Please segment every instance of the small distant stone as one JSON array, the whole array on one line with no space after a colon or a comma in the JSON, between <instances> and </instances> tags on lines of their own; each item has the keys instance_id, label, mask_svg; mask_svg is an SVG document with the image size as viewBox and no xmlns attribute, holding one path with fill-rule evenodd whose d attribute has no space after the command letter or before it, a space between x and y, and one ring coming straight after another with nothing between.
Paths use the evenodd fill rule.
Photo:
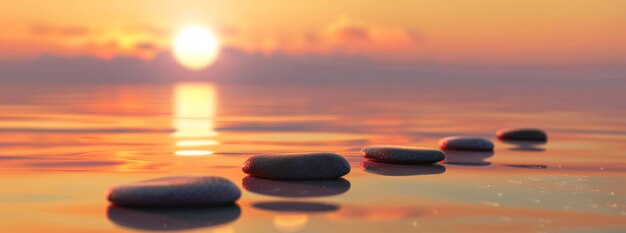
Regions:
<instances>
[{"instance_id":1,"label":"small distant stone","mask_svg":"<svg viewBox=\"0 0 626 233\"><path fill-rule=\"evenodd\" d=\"M415 147L395 146L378 145L374 146L369 146L362 149L360 154L365 158L374 161L386 163L401 164L429 164L441 161L445 159L445 155L442 151L435 149Z\"/></svg>"},{"instance_id":2,"label":"small distant stone","mask_svg":"<svg viewBox=\"0 0 626 233\"><path fill-rule=\"evenodd\" d=\"M547 141L547 135L544 131L537 129L519 128L515 128L511 129L502 129L496 132L498 138L504 140L513 140L534 141L539 141L543 142Z\"/></svg>"},{"instance_id":3,"label":"small distant stone","mask_svg":"<svg viewBox=\"0 0 626 233\"><path fill-rule=\"evenodd\" d=\"M178 207L219 206L232 204L241 196L241 192L235 184L228 180L220 177L208 176L173 176L147 180L125 184L111 188L107 198L111 202L119 206L134 207Z\"/></svg>"},{"instance_id":4,"label":"small distant stone","mask_svg":"<svg viewBox=\"0 0 626 233\"><path fill-rule=\"evenodd\" d=\"M460 137L446 137L442 139L438 142L439 144L439 148L445 150L469 150L488 151L492 151L494 148L494 144L489 140L484 138L478 137Z\"/></svg>"},{"instance_id":5,"label":"small distant stone","mask_svg":"<svg viewBox=\"0 0 626 233\"><path fill-rule=\"evenodd\" d=\"M346 159L340 155L331 153L291 153L287 154L270 154L256 155L249 158L243 164L242 170L251 176L270 179L283 180L300 180L323 179L335 179L344 176L350 172L350 165Z\"/></svg>"}]
</instances>

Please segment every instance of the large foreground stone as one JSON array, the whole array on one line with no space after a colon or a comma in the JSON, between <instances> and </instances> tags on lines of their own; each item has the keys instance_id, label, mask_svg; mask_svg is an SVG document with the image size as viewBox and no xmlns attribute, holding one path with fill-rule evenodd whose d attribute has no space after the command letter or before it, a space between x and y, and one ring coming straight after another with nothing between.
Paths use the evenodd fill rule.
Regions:
<instances>
[{"instance_id":1,"label":"large foreground stone","mask_svg":"<svg viewBox=\"0 0 626 233\"><path fill-rule=\"evenodd\" d=\"M346 159L339 155L331 153L292 153L290 154L273 154L255 155L246 160L243 165L242 170L251 176L270 179L285 180L298 180L321 179L334 179L350 173L350 165Z\"/></svg>"},{"instance_id":2,"label":"large foreground stone","mask_svg":"<svg viewBox=\"0 0 626 233\"><path fill-rule=\"evenodd\" d=\"M362 149L361 154L364 158L378 162L398 164L429 164L441 161L445 159L445 155L442 151L435 149L415 147L397 146L377 145L375 146L369 146Z\"/></svg>"},{"instance_id":3,"label":"large foreground stone","mask_svg":"<svg viewBox=\"0 0 626 233\"><path fill-rule=\"evenodd\" d=\"M136 182L125 184L111 188L107 198L113 203L120 206L135 207L186 207L209 206L218 206L232 204L241 196L241 192L235 184L226 179L220 177L206 176L173 176Z\"/></svg>"}]
</instances>

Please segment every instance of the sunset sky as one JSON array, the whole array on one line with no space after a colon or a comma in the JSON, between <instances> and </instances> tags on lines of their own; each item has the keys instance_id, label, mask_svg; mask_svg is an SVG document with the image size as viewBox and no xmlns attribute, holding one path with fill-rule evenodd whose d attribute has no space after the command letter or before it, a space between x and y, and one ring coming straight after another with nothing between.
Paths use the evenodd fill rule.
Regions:
<instances>
[{"instance_id":1,"label":"sunset sky","mask_svg":"<svg viewBox=\"0 0 626 233\"><path fill-rule=\"evenodd\" d=\"M43 55L70 56L93 56L104 58L129 55L149 60L155 55L168 50L176 32L187 24L202 24L214 30L223 46L250 52L268 54L283 53L291 55L345 55L400 62L434 61L444 63L511 65L601 65L626 63L626 0L577 1L567 0L534 0L512 1L491 0L471 1L438 0L390 1L349 0L345 1L236 1L176 0L94 1L63 0L49 1L21 0L0 2L0 61L9 61L34 59Z\"/></svg>"}]
</instances>

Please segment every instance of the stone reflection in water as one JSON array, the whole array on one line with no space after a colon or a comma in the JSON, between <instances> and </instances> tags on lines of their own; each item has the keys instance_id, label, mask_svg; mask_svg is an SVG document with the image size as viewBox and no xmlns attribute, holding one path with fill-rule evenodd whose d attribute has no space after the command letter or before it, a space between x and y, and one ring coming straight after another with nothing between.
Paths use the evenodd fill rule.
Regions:
<instances>
[{"instance_id":1,"label":"stone reflection in water","mask_svg":"<svg viewBox=\"0 0 626 233\"><path fill-rule=\"evenodd\" d=\"M549 167L546 165L542 165L524 164L506 164L502 166L504 166L518 168L535 169L546 169Z\"/></svg>"},{"instance_id":2,"label":"stone reflection in water","mask_svg":"<svg viewBox=\"0 0 626 233\"><path fill-rule=\"evenodd\" d=\"M301 197L316 197L337 195L344 193L350 189L351 185L349 181L343 178L326 180L273 180L258 178L256 177L248 176L243 178L242 185L248 191L260 194L282 197L292 197L296 198Z\"/></svg>"},{"instance_id":3,"label":"stone reflection in water","mask_svg":"<svg viewBox=\"0 0 626 233\"><path fill-rule=\"evenodd\" d=\"M214 153L210 150L205 148L218 144L217 140L211 139L218 134L215 130L214 119L216 115L217 108L216 91L214 85L207 83L179 83L175 85L174 111L175 117L173 121L173 126L176 130L173 136L176 140L176 146L180 148L174 153L179 156L205 156Z\"/></svg>"},{"instance_id":4,"label":"stone reflection in water","mask_svg":"<svg viewBox=\"0 0 626 233\"><path fill-rule=\"evenodd\" d=\"M446 158L444 164L456 165L469 166L488 166L492 164L491 162L485 160L493 156L495 152L491 151L467 151L449 150L445 150Z\"/></svg>"},{"instance_id":5,"label":"stone reflection in water","mask_svg":"<svg viewBox=\"0 0 626 233\"><path fill-rule=\"evenodd\" d=\"M413 165L390 164L371 161L370 160L362 162L361 166L365 171L369 173L387 176L408 176L421 175L442 174L447 170L444 166L437 164Z\"/></svg>"},{"instance_id":6,"label":"stone reflection in water","mask_svg":"<svg viewBox=\"0 0 626 233\"><path fill-rule=\"evenodd\" d=\"M309 220L309 215L305 214L282 214L274 217L272 222L275 229L279 232L288 233L297 232L301 230L305 227Z\"/></svg>"},{"instance_id":7,"label":"stone reflection in water","mask_svg":"<svg viewBox=\"0 0 626 233\"><path fill-rule=\"evenodd\" d=\"M228 223L237 219L240 215L241 211L238 205L225 206L221 207L199 208L126 208L113 205L108 207L107 214L108 219L116 224L127 228L154 231L166 231L185 230L197 228L216 226Z\"/></svg>"},{"instance_id":8,"label":"stone reflection in water","mask_svg":"<svg viewBox=\"0 0 626 233\"><path fill-rule=\"evenodd\" d=\"M272 201L268 202L258 202L253 204L254 207L259 209L276 212L299 213L320 213L336 211L340 208L338 205L326 203L308 202L284 201Z\"/></svg>"},{"instance_id":9,"label":"stone reflection in water","mask_svg":"<svg viewBox=\"0 0 626 233\"><path fill-rule=\"evenodd\" d=\"M540 152L545 151L545 149L539 146L545 145L547 143L545 142L531 141L527 141L507 140L502 140L503 143L509 144L515 146L509 149L512 150L521 151L536 152Z\"/></svg>"}]
</instances>

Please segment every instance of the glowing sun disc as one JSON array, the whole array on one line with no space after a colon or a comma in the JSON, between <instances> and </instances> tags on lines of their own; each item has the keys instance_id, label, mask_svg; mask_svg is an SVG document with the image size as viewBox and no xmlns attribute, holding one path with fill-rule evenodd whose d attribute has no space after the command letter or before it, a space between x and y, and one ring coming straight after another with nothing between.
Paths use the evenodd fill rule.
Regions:
<instances>
[{"instance_id":1,"label":"glowing sun disc","mask_svg":"<svg viewBox=\"0 0 626 233\"><path fill-rule=\"evenodd\" d=\"M202 69L212 64L217 58L219 51L219 43L216 35L206 27L195 25L193 26L186 26L177 33L175 39L174 37L173 51L174 56L178 62L187 68L195 70Z\"/></svg>"}]
</instances>

